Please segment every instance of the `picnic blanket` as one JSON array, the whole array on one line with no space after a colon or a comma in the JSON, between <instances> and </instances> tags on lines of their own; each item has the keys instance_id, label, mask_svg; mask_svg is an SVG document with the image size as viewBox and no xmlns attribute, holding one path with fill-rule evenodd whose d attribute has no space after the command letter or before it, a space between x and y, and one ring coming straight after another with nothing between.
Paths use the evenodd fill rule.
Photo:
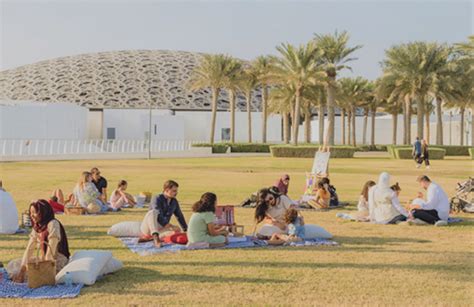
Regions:
<instances>
[{"instance_id":1,"label":"picnic blanket","mask_svg":"<svg viewBox=\"0 0 474 307\"><path fill-rule=\"evenodd\" d=\"M10 280L4 278L3 280L0 280L0 298L14 298L37 299L48 299L71 298L77 297L80 293L83 286L82 284L75 284L68 286L64 284L61 284L53 286L44 286L39 288L33 289L28 288L27 283L15 283Z\"/></svg>"},{"instance_id":2,"label":"picnic blanket","mask_svg":"<svg viewBox=\"0 0 474 307\"><path fill-rule=\"evenodd\" d=\"M170 253L174 253L185 250L194 250L197 248L189 248L185 245L173 244L163 244L161 248L156 248L153 242L138 243L138 238L134 237L122 237L120 239L125 246L129 248L133 252L139 254L140 256L144 256L156 254ZM223 247L213 248L211 249L227 249L246 248L269 247L276 247L274 246L269 246L267 242L263 240L254 240L248 236L246 237L233 239L229 237L229 244ZM309 240L306 240L302 242L294 242L285 246L331 246L338 245L338 243L334 241L325 239L313 239Z\"/></svg>"},{"instance_id":3,"label":"picnic blanket","mask_svg":"<svg viewBox=\"0 0 474 307\"><path fill-rule=\"evenodd\" d=\"M356 221L356 218L353 216L349 214L340 212L336 214L336 217L338 217L342 219L353 221ZM448 219L448 224L458 223L463 221L463 219L462 218L450 217Z\"/></svg>"}]
</instances>

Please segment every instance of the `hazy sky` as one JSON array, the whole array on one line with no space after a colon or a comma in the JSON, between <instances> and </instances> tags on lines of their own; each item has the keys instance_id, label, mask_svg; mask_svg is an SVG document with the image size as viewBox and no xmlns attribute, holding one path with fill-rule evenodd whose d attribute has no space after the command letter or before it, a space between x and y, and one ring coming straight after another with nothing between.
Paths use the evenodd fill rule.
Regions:
<instances>
[{"instance_id":1,"label":"hazy sky","mask_svg":"<svg viewBox=\"0 0 474 307\"><path fill-rule=\"evenodd\" d=\"M355 54L359 59L352 64L354 70L353 75L361 75L371 79L376 78L380 73L380 62L383 58L385 49L394 44L416 40L434 41L451 43L465 40L473 31L473 6L472 1L275 1L112 1L70 1L41 1L1 0L0 71L46 59L77 54L102 51L140 49L161 49L195 51L214 53L227 53L243 59L251 59L259 55L275 53L275 46L283 42L301 44L312 38L314 33L325 33L348 29L351 35L350 43L365 45Z\"/></svg>"}]
</instances>

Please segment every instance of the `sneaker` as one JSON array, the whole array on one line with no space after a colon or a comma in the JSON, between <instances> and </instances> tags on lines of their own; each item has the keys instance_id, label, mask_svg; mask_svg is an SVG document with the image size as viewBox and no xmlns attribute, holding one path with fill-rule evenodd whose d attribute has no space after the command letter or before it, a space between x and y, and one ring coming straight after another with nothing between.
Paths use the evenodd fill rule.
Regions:
<instances>
[{"instance_id":1,"label":"sneaker","mask_svg":"<svg viewBox=\"0 0 474 307\"><path fill-rule=\"evenodd\" d=\"M430 169L430 166L426 166L426 169Z\"/></svg>"},{"instance_id":2,"label":"sneaker","mask_svg":"<svg viewBox=\"0 0 474 307\"><path fill-rule=\"evenodd\" d=\"M416 167L416 168L420 168L421 166L421 164L417 164Z\"/></svg>"},{"instance_id":3,"label":"sneaker","mask_svg":"<svg viewBox=\"0 0 474 307\"><path fill-rule=\"evenodd\" d=\"M434 225L438 227L447 226L448 224L447 222L443 220L438 220L440 221L437 221Z\"/></svg>"},{"instance_id":4,"label":"sneaker","mask_svg":"<svg viewBox=\"0 0 474 307\"><path fill-rule=\"evenodd\" d=\"M411 219L413 220L409 220L407 221L408 225L427 225L427 223L426 222L419 219Z\"/></svg>"}]
</instances>

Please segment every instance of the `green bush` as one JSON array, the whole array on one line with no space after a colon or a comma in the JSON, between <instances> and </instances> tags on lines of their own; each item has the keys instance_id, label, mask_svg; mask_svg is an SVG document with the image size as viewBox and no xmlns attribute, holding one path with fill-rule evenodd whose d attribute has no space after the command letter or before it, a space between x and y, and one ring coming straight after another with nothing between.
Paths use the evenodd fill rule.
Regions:
<instances>
[{"instance_id":1,"label":"green bush","mask_svg":"<svg viewBox=\"0 0 474 307\"><path fill-rule=\"evenodd\" d=\"M387 151L390 155L392 158L397 159L397 158L396 154L395 149L399 148L403 148L412 150L412 146L408 145L387 145Z\"/></svg>"},{"instance_id":2,"label":"green bush","mask_svg":"<svg viewBox=\"0 0 474 307\"><path fill-rule=\"evenodd\" d=\"M387 151L387 145L360 145L357 147L357 151L366 152L376 151L377 152L382 152Z\"/></svg>"},{"instance_id":3,"label":"green bush","mask_svg":"<svg viewBox=\"0 0 474 307\"><path fill-rule=\"evenodd\" d=\"M231 147L231 152L240 153L270 153L270 148L271 144L245 143L236 143L234 144L229 144L227 145Z\"/></svg>"},{"instance_id":4,"label":"green bush","mask_svg":"<svg viewBox=\"0 0 474 307\"><path fill-rule=\"evenodd\" d=\"M446 151L446 156L469 156L469 149L472 147L466 146L444 145L433 145L429 147L432 148L438 148L445 149Z\"/></svg>"},{"instance_id":5,"label":"green bush","mask_svg":"<svg viewBox=\"0 0 474 307\"><path fill-rule=\"evenodd\" d=\"M274 146L271 146L270 149L273 157L286 157L309 158L314 158L315 154L318 150L320 146L315 146L305 145L301 146L283 145L278 145ZM331 154L331 158L353 158L356 148L349 146L335 146L330 148Z\"/></svg>"},{"instance_id":6,"label":"green bush","mask_svg":"<svg viewBox=\"0 0 474 307\"><path fill-rule=\"evenodd\" d=\"M228 148L229 148L229 145L224 143L217 143L212 145L209 143L201 143L197 144L194 144L191 146L196 147L212 147L212 153L220 154L225 153L226 153Z\"/></svg>"},{"instance_id":7,"label":"green bush","mask_svg":"<svg viewBox=\"0 0 474 307\"><path fill-rule=\"evenodd\" d=\"M473 159L474 161L474 149L472 146L470 149L469 147L469 152L471 159Z\"/></svg>"},{"instance_id":8,"label":"green bush","mask_svg":"<svg viewBox=\"0 0 474 307\"><path fill-rule=\"evenodd\" d=\"M395 158L398 159L413 159L412 152L412 148L408 147L395 147L394 150ZM434 148L429 148L429 159L432 160L440 160L444 159L446 153L446 149Z\"/></svg>"}]
</instances>

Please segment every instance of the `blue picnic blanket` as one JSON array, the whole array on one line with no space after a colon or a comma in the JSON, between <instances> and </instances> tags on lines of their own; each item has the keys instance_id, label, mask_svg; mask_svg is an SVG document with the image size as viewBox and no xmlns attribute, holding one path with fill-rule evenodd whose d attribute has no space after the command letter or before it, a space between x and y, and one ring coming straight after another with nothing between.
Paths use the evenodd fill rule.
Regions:
<instances>
[{"instance_id":1,"label":"blue picnic blanket","mask_svg":"<svg viewBox=\"0 0 474 307\"><path fill-rule=\"evenodd\" d=\"M48 299L71 298L77 297L80 293L80 291L84 284L75 284L68 286L63 284L59 284L54 286L44 286L39 288L33 289L28 288L27 283L15 283L10 280L4 278L3 280L0 280L0 298L14 298L37 299Z\"/></svg>"},{"instance_id":2,"label":"blue picnic blanket","mask_svg":"<svg viewBox=\"0 0 474 307\"><path fill-rule=\"evenodd\" d=\"M191 249L186 247L186 245L172 244L163 244L160 248L156 248L153 242L138 243L138 238L134 237L122 237L120 239L124 245L130 249L133 252L143 256L166 253L174 253L185 250L195 250L195 248ZM245 241L239 242L232 242L223 247L213 248L211 249L227 249L246 248L269 247L276 247L274 246L269 246L267 242L262 240L253 240L251 237L247 236ZM293 242L285 246L319 246L323 245L330 246L339 245L335 241L323 239L312 239L310 240L306 240L302 242Z\"/></svg>"}]
</instances>

